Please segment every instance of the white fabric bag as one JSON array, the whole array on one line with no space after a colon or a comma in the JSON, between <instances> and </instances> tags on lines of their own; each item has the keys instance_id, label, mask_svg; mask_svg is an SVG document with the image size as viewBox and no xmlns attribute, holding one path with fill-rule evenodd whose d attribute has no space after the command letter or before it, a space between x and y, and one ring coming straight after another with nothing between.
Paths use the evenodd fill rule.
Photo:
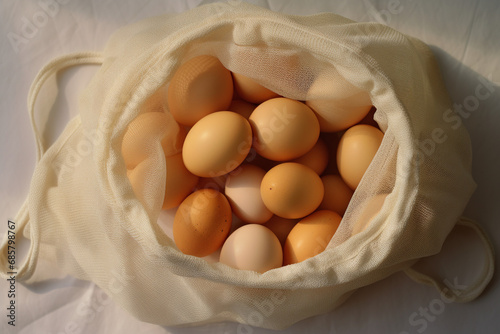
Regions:
<instances>
[{"instance_id":1,"label":"white fabric bag","mask_svg":"<svg viewBox=\"0 0 500 334\"><path fill-rule=\"evenodd\" d=\"M460 217L475 187L471 174L471 149L467 133L447 111L451 105L437 65L428 47L421 42L380 24L355 22L333 14L321 14L307 17L286 15L237 2L206 5L181 14L155 17L124 27L114 34L103 53L82 53L59 58L47 65L35 80L28 100L38 147L38 159L27 200L16 218L17 233L23 232L32 241L26 260L16 267L17 279L30 281L39 259L55 264L63 271L81 279L93 281L129 312L141 320L162 325L196 325L222 321L231 321L274 329L284 328L302 319L330 311L340 304L355 290L402 270L418 281L436 285L445 296L456 301L470 301L482 292L493 275L493 251L490 243L478 224ZM166 173L164 160L158 157L144 203L137 199L128 180L121 152L121 141L127 125L147 107L165 108L155 93L168 82L179 65L200 54L213 54L230 70L248 75L280 95L299 100L348 97L341 88L348 82L359 90L368 91L377 111L374 117L385 134L381 147L356 191L337 232L324 252L306 261L259 274L235 269L181 253L159 225L158 220L168 223L173 215L161 211ZM54 145L45 149L33 118L34 103L44 81L63 67L87 63L103 64L80 99L79 116L71 120ZM410 268L418 259L438 253L447 236L457 223L468 227L479 235L485 246L486 264L476 283L461 291L453 290L440 281ZM388 194L380 211L361 232L351 235L367 202L377 194ZM0 265L2 277L8 276L7 238L3 241ZM161 145L156 152L161 158Z\"/></svg>"}]
</instances>

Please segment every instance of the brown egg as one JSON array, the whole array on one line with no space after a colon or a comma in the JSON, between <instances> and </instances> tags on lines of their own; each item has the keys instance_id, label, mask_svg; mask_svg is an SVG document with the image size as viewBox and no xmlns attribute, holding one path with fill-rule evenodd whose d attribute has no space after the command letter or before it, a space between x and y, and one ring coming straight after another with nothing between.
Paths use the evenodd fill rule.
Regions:
<instances>
[{"instance_id":1,"label":"brown egg","mask_svg":"<svg viewBox=\"0 0 500 334\"><path fill-rule=\"evenodd\" d=\"M369 125L359 124L348 129L344 134L340 140L337 152L337 164L339 172L342 178L350 188L354 190L358 185L376 153L382 141L384 134L376 128Z\"/></svg>"},{"instance_id":2,"label":"brown egg","mask_svg":"<svg viewBox=\"0 0 500 334\"><path fill-rule=\"evenodd\" d=\"M310 87L307 94L308 95L306 103L316 114L318 118L322 132L337 132L348 128L354 125L363 119L369 111L372 105L370 97L368 93L353 85L337 72L326 71L317 77Z\"/></svg>"},{"instance_id":3,"label":"brown egg","mask_svg":"<svg viewBox=\"0 0 500 334\"><path fill-rule=\"evenodd\" d=\"M165 191L163 200L162 209L169 209L178 206L194 188L198 181L198 177L190 173L185 167L182 161L181 153L166 158L166 178ZM151 173L157 170L154 159L147 159L138 164L133 170L127 170L127 175L137 198L144 203L151 197L150 193L154 192L157 187L156 185L151 186Z\"/></svg>"},{"instance_id":4,"label":"brown egg","mask_svg":"<svg viewBox=\"0 0 500 334\"><path fill-rule=\"evenodd\" d=\"M262 199L266 207L273 213L281 217L292 219L301 218L313 212L319 205L323 198L324 191L323 184L318 174L308 167L298 163L291 162L287 162L278 165L269 170L265 175L261 183L261 193Z\"/></svg>"},{"instance_id":5,"label":"brown egg","mask_svg":"<svg viewBox=\"0 0 500 334\"><path fill-rule=\"evenodd\" d=\"M256 105L245 101L237 99L238 100L233 100L227 110L232 111L238 113L244 117L246 119L248 119L253 111L256 107Z\"/></svg>"},{"instance_id":6,"label":"brown egg","mask_svg":"<svg viewBox=\"0 0 500 334\"><path fill-rule=\"evenodd\" d=\"M276 235L282 246L284 246L286 238L292 229L297 223L300 220L296 219L288 219L273 215L270 220L267 221L264 225L272 231Z\"/></svg>"},{"instance_id":7,"label":"brown egg","mask_svg":"<svg viewBox=\"0 0 500 334\"><path fill-rule=\"evenodd\" d=\"M201 257L207 256L222 247L231 227L232 215L229 203L224 195L217 191L212 189L201 189L188 196L180 205L174 217L173 228L173 233L174 241L179 250L185 254Z\"/></svg>"},{"instance_id":8,"label":"brown egg","mask_svg":"<svg viewBox=\"0 0 500 334\"><path fill-rule=\"evenodd\" d=\"M181 65L174 74L168 87L168 93L167 98L169 111L170 111L178 123L188 126L192 126L199 120L212 112L226 110L231 103L233 92L233 84L231 74L222 64L217 58L209 55L202 55L193 58Z\"/></svg>"},{"instance_id":9,"label":"brown egg","mask_svg":"<svg viewBox=\"0 0 500 334\"><path fill-rule=\"evenodd\" d=\"M122 156L128 169L134 169L139 163L148 158L151 154L155 154L155 150L159 141L161 143L165 156L169 156L174 155L180 152L186 135L185 129L177 124L169 113L157 112L147 112L139 115L129 124L124 134L122 145Z\"/></svg>"},{"instance_id":10,"label":"brown egg","mask_svg":"<svg viewBox=\"0 0 500 334\"><path fill-rule=\"evenodd\" d=\"M260 224L247 224L237 229L228 237L223 246L220 255L220 262L237 269L246 270L250 270L262 273L275 268L281 267L283 258L282 248L277 238L272 231Z\"/></svg>"},{"instance_id":11,"label":"brown egg","mask_svg":"<svg viewBox=\"0 0 500 334\"><path fill-rule=\"evenodd\" d=\"M132 187L136 197L145 207L149 207L149 203L148 199L152 199L151 193L155 191L154 187L148 187L148 177L150 171L154 169L154 160L150 159L145 159L140 163L132 169L127 170L127 176Z\"/></svg>"},{"instance_id":12,"label":"brown egg","mask_svg":"<svg viewBox=\"0 0 500 334\"><path fill-rule=\"evenodd\" d=\"M161 85L155 92L144 101L140 108L140 113L151 112L168 112L167 103L167 85Z\"/></svg>"},{"instance_id":13,"label":"brown egg","mask_svg":"<svg viewBox=\"0 0 500 334\"><path fill-rule=\"evenodd\" d=\"M215 177L226 174L238 167L244 160L250 150L252 139L252 131L249 123L244 117L236 113L229 111L219 111L206 116L196 123L189 131L186 137L183 147L183 156L184 162L188 170L194 174L203 177Z\"/></svg>"},{"instance_id":14,"label":"brown egg","mask_svg":"<svg viewBox=\"0 0 500 334\"><path fill-rule=\"evenodd\" d=\"M325 210L321 210L315 212L298 222L290 232L285 242L283 257L283 265L298 263L314 256L324 251L337 229L341 221L341 217L336 212Z\"/></svg>"},{"instance_id":15,"label":"brown egg","mask_svg":"<svg viewBox=\"0 0 500 334\"><path fill-rule=\"evenodd\" d=\"M164 202L162 209L169 209L178 206L194 188L198 182L199 177L194 175L187 170L183 162L182 154L180 153L166 158L166 182Z\"/></svg>"},{"instance_id":16,"label":"brown egg","mask_svg":"<svg viewBox=\"0 0 500 334\"><path fill-rule=\"evenodd\" d=\"M325 175L321 177L325 190L323 200L320 205L318 209L330 210L335 212L342 216L343 216L348 206L353 194L353 190L345 183L339 175Z\"/></svg>"},{"instance_id":17,"label":"brown egg","mask_svg":"<svg viewBox=\"0 0 500 334\"><path fill-rule=\"evenodd\" d=\"M364 231L369 224L371 220L381 209L388 194L379 194L367 199L363 204L359 205L359 210L361 210L361 213L353 225L351 235L354 235Z\"/></svg>"},{"instance_id":18,"label":"brown egg","mask_svg":"<svg viewBox=\"0 0 500 334\"><path fill-rule=\"evenodd\" d=\"M258 83L254 80L244 75L232 72L233 78L235 91L237 92L238 96L248 102L258 104L263 102L272 98L278 97L279 95L264 87Z\"/></svg>"},{"instance_id":19,"label":"brown egg","mask_svg":"<svg viewBox=\"0 0 500 334\"><path fill-rule=\"evenodd\" d=\"M303 103L298 101L285 98L274 98L261 103L250 116L249 121L252 126L255 139L253 145L257 153L268 159L279 161L291 160L299 157L305 154L314 147L317 141L320 133L318 121L313 111Z\"/></svg>"},{"instance_id":20,"label":"brown egg","mask_svg":"<svg viewBox=\"0 0 500 334\"><path fill-rule=\"evenodd\" d=\"M328 148L324 141L320 137L312 149L302 156L291 161L295 162L300 163L309 167L315 171L319 176L323 173L327 166L329 159Z\"/></svg>"},{"instance_id":21,"label":"brown egg","mask_svg":"<svg viewBox=\"0 0 500 334\"><path fill-rule=\"evenodd\" d=\"M322 132L337 132L349 128L362 120L367 115L371 108L371 102L367 102L367 105L357 106L351 106L352 101L358 101L364 98L364 95L369 96L363 92L353 96L348 100L325 100L307 101L306 103L311 109L315 111L319 122L320 126Z\"/></svg>"}]
</instances>

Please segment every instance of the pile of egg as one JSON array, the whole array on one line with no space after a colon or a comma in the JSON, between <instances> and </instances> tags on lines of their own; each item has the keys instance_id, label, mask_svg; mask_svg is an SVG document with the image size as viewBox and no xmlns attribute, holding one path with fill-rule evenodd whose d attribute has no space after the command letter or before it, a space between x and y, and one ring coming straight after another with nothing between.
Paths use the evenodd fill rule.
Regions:
<instances>
[{"instance_id":1,"label":"pile of egg","mask_svg":"<svg viewBox=\"0 0 500 334\"><path fill-rule=\"evenodd\" d=\"M122 142L122 154L128 170L127 174L137 197L141 199L147 178L143 171L148 151L145 146L161 143L165 156L167 173L163 210L177 207L173 223L173 239L179 250L185 254L202 257L215 253L220 254L219 261L234 268L262 273L271 269L303 261L323 251L336 231L353 193L380 145L383 134L372 119L374 110L367 94L340 101L314 100L303 102L280 96L250 78L227 70L215 56L201 55L188 60L177 69L168 85L157 94L168 111L142 113L130 123Z\"/></svg>"}]
</instances>

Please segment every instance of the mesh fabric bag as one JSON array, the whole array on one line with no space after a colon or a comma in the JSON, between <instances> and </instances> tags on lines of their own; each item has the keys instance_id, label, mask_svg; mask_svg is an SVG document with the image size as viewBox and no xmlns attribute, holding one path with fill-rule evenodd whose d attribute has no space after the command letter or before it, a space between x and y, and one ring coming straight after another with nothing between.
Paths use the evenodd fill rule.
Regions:
<instances>
[{"instance_id":1,"label":"mesh fabric bag","mask_svg":"<svg viewBox=\"0 0 500 334\"><path fill-rule=\"evenodd\" d=\"M81 97L78 116L71 121L56 142L46 150L38 138L39 156L27 200L17 216L18 227L32 242L25 262L17 268L18 280L30 280L39 259L56 264L61 270L78 278L95 282L119 304L141 320L163 325L203 324L220 321L232 321L275 329L284 328L301 319L330 311L341 303L355 290L405 269L416 279L437 285L443 292L459 301L473 299L482 291L492 275L491 247L478 225L459 219L475 187L471 174L471 148L467 132L442 115L452 106L430 48L420 41L377 23L357 23L337 15L290 16L241 3L218 3L197 8L181 14L155 17L122 28L113 35L103 53L88 53L62 57L47 65L36 80L30 98L31 110L42 82L60 68L81 63L102 63L101 67ZM351 84L355 91L367 91L376 109L375 119L385 134L382 144L354 195L337 232L324 252L303 262L261 273L233 269L222 264L182 254L158 224L172 222L173 212L162 212L166 167L160 144L151 146L152 164L147 167L151 177L144 189L144 201L138 201L128 180L121 152L122 139L128 124L146 109L169 113L162 101L162 93L176 69L187 60L201 54L215 55L229 70L247 75L279 94L296 100L344 98L353 92L341 88ZM482 237L489 251L488 267L476 284L458 294L429 277L409 269L418 259L438 253L446 238L457 222L470 227ZM353 235L364 207L375 195L387 194L381 210L361 232ZM4 277L7 260L2 252L1 270Z\"/></svg>"}]
</instances>

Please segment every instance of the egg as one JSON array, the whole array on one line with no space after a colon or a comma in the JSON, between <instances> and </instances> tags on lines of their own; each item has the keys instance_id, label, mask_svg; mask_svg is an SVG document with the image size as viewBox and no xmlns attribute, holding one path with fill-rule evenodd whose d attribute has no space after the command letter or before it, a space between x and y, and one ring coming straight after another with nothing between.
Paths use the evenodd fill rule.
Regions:
<instances>
[{"instance_id":1,"label":"egg","mask_svg":"<svg viewBox=\"0 0 500 334\"><path fill-rule=\"evenodd\" d=\"M261 183L266 171L256 166L248 164L244 164L229 174L226 181L225 188L225 193L231 205L233 213L242 220L248 223L263 223L270 219L273 214L264 204L262 200L260 191Z\"/></svg>"},{"instance_id":2,"label":"egg","mask_svg":"<svg viewBox=\"0 0 500 334\"><path fill-rule=\"evenodd\" d=\"M264 226L259 224L247 224L234 231L226 240L221 250L219 261L224 264L237 269L254 271L259 273L263 273L269 270L282 266L283 256L282 248L278 239L271 230Z\"/></svg>"},{"instance_id":3,"label":"egg","mask_svg":"<svg viewBox=\"0 0 500 334\"><path fill-rule=\"evenodd\" d=\"M321 177L324 187L324 196L319 208L320 209L330 210L335 212L342 216L343 216L348 206L353 195L353 191L343 180L339 175L325 175Z\"/></svg>"},{"instance_id":4,"label":"egg","mask_svg":"<svg viewBox=\"0 0 500 334\"><path fill-rule=\"evenodd\" d=\"M235 91L237 92L238 96L248 102L258 104L272 98L278 97L279 95L257 83L255 80L241 74L233 72L233 78Z\"/></svg>"},{"instance_id":5,"label":"egg","mask_svg":"<svg viewBox=\"0 0 500 334\"><path fill-rule=\"evenodd\" d=\"M201 177L215 177L226 174L238 167L243 162L251 148L252 138L252 132L251 127L247 120L242 116L236 113L229 111L221 111L207 115L197 122L189 131L184 142L183 149L183 154L184 164L190 172Z\"/></svg>"},{"instance_id":6,"label":"egg","mask_svg":"<svg viewBox=\"0 0 500 334\"><path fill-rule=\"evenodd\" d=\"M303 155L313 148L319 138L320 130L318 121L313 111L302 102L286 98L274 98L261 103L253 112L250 116L249 120L255 135L254 146L258 154L266 158L277 161L283 161L295 159Z\"/></svg>"},{"instance_id":7,"label":"egg","mask_svg":"<svg viewBox=\"0 0 500 334\"><path fill-rule=\"evenodd\" d=\"M322 132L337 132L348 128L354 125L363 119L370 110L372 105L369 94L365 91L353 85L338 73L325 71L322 75L319 75L308 90L306 103L316 114L319 121Z\"/></svg>"},{"instance_id":8,"label":"egg","mask_svg":"<svg viewBox=\"0 0 500 334\"><path fill-rule=\"evenodd\" d=\"M233 85L231 72L225 68L222 64L216 57L208 55L202 55L193 58L184 63L176 70L169 83L167 96L168 108L178 123L188 126L192 126L199 120L212 112L226 110L231 103L233 92Z\"/></svg>"},{"instance_id":9,"label":"egg","mask_svg":"<svg viewBox=\"0 0 500 334\"><path fill-rule=\"evenodd\" d=\"M320 137L312 149L302 156L291 161L295 162L300 163L307 166L311 168L320 176L325 170L327 166L329 159L328 147Z\"/></svg>"},{"instance_id":10,"label":"egg","mask_svg":"<svg viewBox=\"0 0 500 334\"><path fill-rule=\"evenodd\" d=\"M351 235L354 235L364 231L369 224L372 219L381 209L388 194L378 194L365 200L365 202L359 205L357 209L360 210L361 213L357 218L353 225Z\"/></svg>"},{"instance_id":11,"label":"egg","mask_svg":"<svg viewBox=\"0 0 500 334\"><path fill-rule=\"evenodd\" d=\"M362 120L367 115L371 108L371 103L360 106L352 106L352 102L361 100L366 98L367 94L363 92L355 95L345 100L324 100L306 101L306 103L311 109L315 111L320 125L321 131L326 132L337 132L349 128Z\"/></svg>"},{"instance_id":12,"label":"egg","mask_svg":"<svg viewBox=\"0 0 500 334\"><path fill-rule=\"evenodd\" d=\"M278 238L282 246L284 246L286 238L290 232L299 220L297 219L288 219L273 215L270 220L266 221L264 225L272 231Z\"/></svg>"},{"instance_id":13,"label":"egg","mask_svg":"<svg viewBox=\"0 0 500 334\"><path fill-rule=\"evenodd\" d=\"M199 178L188 171L183 162L182 154L180 153L166 158L166 178L165 195L162 209L169 209L177 206L186 198L189 193L191 193L198 182Z\"/></svg>"},{"instance_id":14,"label":"egg","mask_svg":"<svg viewBox=\"0 0 500 334\"><path fill-rule=\"evenodd\" d=\"M340 215L332 211L326 210L319 210L301 220L296 224L290 232L285 242L283 253L283 265L287 265L301 262L318 254L324 251L340 225L341 219Z\"/></svg>"},{"instance_id":15,"label":"egg","mask_svg":"<svg viewBox=\"0 0 500 334\"><path fill-rule=\"evenodd\" d=\"M354 190L358 185L376 153L382 141L384 135L380 130L372 126L363 124L359 124L350 128L344 133L339 142L336 159L339 172L342 178L349 187Z\"/></svg>"},{"instance_id":16,"label":"egg","mask_svg":"<svg viewBox=\"0 0 500 334\"><path fill-rule=\"evenodd\" d=\"M122 156L126 165L127 169L132 169L155 152L158 142L162 142L161 143L165 156L169 156L174 155L180 152L187 132L177 123L169 113L159 112L147 112L140 115L130 122L125 131L122 142Z\"/></svg>"},{"instance_id":17,"label":"egg","mask_svg":"<svg viewBox=\"0 0 500 334\"><path fill-rule=\"evenodd\" d=\"M155 92L144 101L140 108L140 113L151 112L168 112L167 103L167 85L161 85Z\"/></svg>"},{"instance_id":18,"label":"egg","mask_svg":"<svg viewBox=\"0 0 500 334\"><path fill-rule=\"evenodd\" d=\"M137 199L147 208L151 208L151 203L155 200L151 194L156 193L156 194L160 193L161 194L155 186L160 186L156 184L152 185L148 180L149 172L154 169L154 159L145 159L138 164L135 168L127 170L127 176L132 187L134 193Z\"/></svg>"},{"instance_id":19,"label":"egg","mask_svg":"<svg viewBox=\"0 0 500 334\"><path fill-rule=\"evenodd\" d=\"M256 105L245 101L243 100L237 99L232 101L227 110L232 111L238 113L244 117L244 118L248 119L253 111L256 107Z\"/></svg>"},{"instance_id":20,"label":"egg","mask_svg":"<svg viewBox=\"0 0 500 334\"><path fill-rule=\"evenodd\" d=\"M224 195L217 191L212 189L202 189L194 192L184 199L178 208L175 214L173 224L173 235L174 241L179 250L185 254L201 257L207 256L221 248L231 228L232 216L230 205L228 201Z\"/></svg>"},{"instance_id":21,"label":"egg","mask_svg":"<svg viewBox=\"0 0 500 334\"><path fill-rule=\"evenodd\" d=\"M274 167L267 172L261 182L261 194L263 202L268 209L275 214L281 217L291 219L301 218L313 212L320 204L323 198L324 192L323 184L320 178L316 172L310 168L301 164L292 162L285 162Z\"/></svg>"}]
</instances>

